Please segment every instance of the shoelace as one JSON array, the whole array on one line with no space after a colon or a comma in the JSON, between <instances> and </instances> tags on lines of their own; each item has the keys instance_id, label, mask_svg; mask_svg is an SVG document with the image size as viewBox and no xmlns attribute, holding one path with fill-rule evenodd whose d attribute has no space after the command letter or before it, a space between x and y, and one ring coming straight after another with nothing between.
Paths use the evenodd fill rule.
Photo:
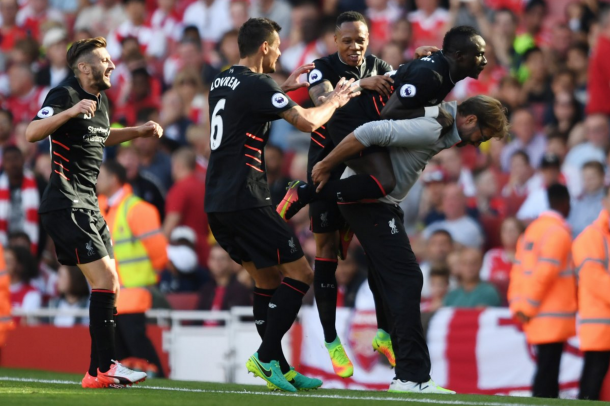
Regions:
<instances>
[{"instance_id":1,"label":"shoelace","mask_svg":"<svg viewBox=\"0 0 610 406\"><path fill-rule=\"evenodd\" d=\"M342 364L347 364L349 361L345 352L343 349L342 345L339 345L333 349L332 352L332 358L338 360Z\"/></svg>"},{"instance_id":2,"label":"shoelace","mask_svg":"<svg viewBox=\"0 0 610 406\"><path fill-rule=\"evenodd\" d=\"M135 372L130 369L124 366L119 362L115 360L112 360L116 366L115 370L117 374L130 374Z\"/></svg>"}]
</instances>

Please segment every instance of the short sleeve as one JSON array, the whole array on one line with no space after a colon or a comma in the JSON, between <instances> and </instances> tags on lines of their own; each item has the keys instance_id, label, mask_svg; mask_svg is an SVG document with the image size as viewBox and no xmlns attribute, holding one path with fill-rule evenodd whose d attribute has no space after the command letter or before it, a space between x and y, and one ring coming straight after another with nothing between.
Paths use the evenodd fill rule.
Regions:
<instances>
[{"instance_id":1,"label":"short sleeve","mask_svg":"<svg viewBox=\"0 0 610 406\"><path fill-rule=\"evenodd\" d=\"M405 108L410 109L439 104L442 100L436 100L442 83L440 75L436 72L427 68L421 68L413 70L397 74L395 78L395 86L398 97Z\"/></svg>"},{"instance_id":2,"label":"short sleeve","mask_svg":"<svg viewBox=\"0 0 610 406\"><path fill-rule=\"evenodd\" d=\"M71 98L67 89L63 87L59 87L51 89L51 90L46 97L41 108L33 119L33 121L44 119L60 113L72 107L71 102Z\"/></svg>"},{"instance_id":3,"label":"short sleeve","mask_svg":"<svg viewBox=\"0 0 610 406\"><path fill-rule=\"evenodd\" d=\"M392 66L385 61L381 59L378 59L377 74L380 75L385 75L385 74L393 71L394 70Z\"/></svg>"},{"instance_id":4,"label":"short sleeve","mask_svg":"<svg viewBox=\"0 0 610 406\"><path fill-rule=\"evenodd\" d=\"M267 76L265 76L257 83L253 93L257 96L252 99L253 103L253 107L257 113L267 116L273 116L270 118L279 118L279 114L297 105L293 100L284 93L280 87L274 80Z\"/></svg>"},{"instance_id":5,"label":"short sleeve","mask_svg":"<svg viewBox=\"0 0 610 406\"><path fill-rule=\"evenodd\" d=\"M171 188L167 194L165 211L167 216L172 213L185 213L186 205L186 188L185 190L179 182Z\"/></svg>"},{"instance_id":6,"label":"short sleeve","mask_svg":"<svg viewBox=\"0 0 610 406\"><path fill-rule=\"evenodd\" d=\"M333 78L334 74L326 62L320 59L314 60L314 69L310 71L307 77L308 82L312 87L325 81L329 81L333 85Z\"/></svg>"}]
</instances>

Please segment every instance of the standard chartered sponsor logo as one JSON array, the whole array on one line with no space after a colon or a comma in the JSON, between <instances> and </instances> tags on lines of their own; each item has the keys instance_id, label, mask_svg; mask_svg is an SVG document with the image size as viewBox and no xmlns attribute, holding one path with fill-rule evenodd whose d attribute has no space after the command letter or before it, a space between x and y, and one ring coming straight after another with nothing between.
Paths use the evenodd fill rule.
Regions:
<instances>
[{"instance_id":1,"label":"standard chartered sponsor logo","mask_svg":"<svg viewBox=\"0 0 610 406\"><path fill-rule=\"evenodd\" d=\"M88 126L87 129L89 133L83 136L84 140L91 142L104 143L109 135L111 129L99 127Z\"/></svg>"}]
</instances>

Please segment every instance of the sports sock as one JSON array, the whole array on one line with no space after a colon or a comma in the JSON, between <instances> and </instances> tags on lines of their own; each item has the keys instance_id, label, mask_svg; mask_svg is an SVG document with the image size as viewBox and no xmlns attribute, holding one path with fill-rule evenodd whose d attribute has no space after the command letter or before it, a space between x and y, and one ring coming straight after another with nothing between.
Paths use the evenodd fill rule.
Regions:
<instances>
[{"instance_id":1,"label":"sports sock","mask_svg":"<svg viewBox=\"0 0 610 406\"><path fill-rule=\"evenodd\" d=\"M89 315L90 313L90 329L96 348L98 360L98 367L101 372L107 372L111 365L112 361L115 357L115 324L113 316L114 310L115 293L113 291L101 289L93 289L91 293Z\"/></svg>"},{"instance_id":2,"label":"sports sock","mask_svg":"<svg viewBox=\"0 0 610 406\"><path fill-rule=\"evenodd\" d=\"M290 328L294 322L301 306L303 297L309 288L308 284L289 278L284 278L280 286L272 297L268 306L267 323L267 327L263 341L258 351L259 359L263 362L269 362L274 359L274 355L277 355L277 349L281 347L281 339Z\"/></svg>"},{"instance_id":3,"label":"sports sock","mask_svg":"<svg viewBox=\"0 0 610 406\"><path fill-rule=\"evenodd\" d=\"M89 369L88 371L90 376L96 377L97 376L97 372L98 366L99 366L97 349L95 341L95 335L93 331L92 327L90 324L89 328L91 340L91 352Z\"/></svg>"},{"instance_id":4,"label":"sports sock","mask_svg":"<svg viewBox=\"0 0 610 406\"><path fill-rule=\"evenodd\" d=\"M256 287L254 289L253 310L257 332L262 340L264 337L267 325L267 316L271 299L277 289L263 289ZM286 359L281 346L279 346L273 358L279 361L282 373L286 373L290 371L290 366Z\"/></svg>"},{"instance_id":5,"label":"sports sock","mask_svg":"<svg viewBox=\"0 0 610 406\"><path fill-rule=\"evenodd\" d=\"M314 293L320 319L324 333L324 339L326 343L331 343L337 338L336 325L337 289L337 284L335 274L338 264L336 259L319 258L315 258L314 279Z\"/></svg>"},{"instance_id":6,"label":"sports sock","mask_svg":"<svg viewBox=\"0 0 610 406\"><path fill-rule=\"evenodd\" d=\"M307 203L316 200L321 199L339 202L356 202L365 199L377 199L386 195L386 193L377 179L371 175L365 174L351 176L347 178L328 182L318 194L315 185L305 184L299 187L297 191L299 199Z\"/></svg>"}]
</instances>

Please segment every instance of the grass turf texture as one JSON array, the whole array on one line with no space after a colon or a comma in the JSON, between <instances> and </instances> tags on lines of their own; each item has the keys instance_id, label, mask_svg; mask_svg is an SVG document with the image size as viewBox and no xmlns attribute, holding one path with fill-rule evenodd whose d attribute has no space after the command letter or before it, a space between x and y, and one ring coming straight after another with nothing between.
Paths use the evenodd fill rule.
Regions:
<instances>
[{"instance_id":1,"label":"grass turf texture","mask_svg":"<svg viewBox=\"0 0 610 406\"><path fill-rule=\"evenodd\" d=\"M155 406L160 405L199 406L203 405L210 406L244 405L253 406L301 406L386 405L403 404L411 406L450 405L467 406L471 405L488 406L562 405L571 406L602 404L598 402L567 400L555 400L513 397L469 395L403 395L384 392L337 390L319 390L294 394L271 392L262 386L176 381L157 379L148 381L130 388L119 390L101 390L81 389L80 384L81 375L25 370L0 368L0 405L13 406L29 405L42 406L69 406L73 405L100 406L116 405L127 406ZM53 380L57 383L46 382Z\"/></svg>"}]
</instances>

